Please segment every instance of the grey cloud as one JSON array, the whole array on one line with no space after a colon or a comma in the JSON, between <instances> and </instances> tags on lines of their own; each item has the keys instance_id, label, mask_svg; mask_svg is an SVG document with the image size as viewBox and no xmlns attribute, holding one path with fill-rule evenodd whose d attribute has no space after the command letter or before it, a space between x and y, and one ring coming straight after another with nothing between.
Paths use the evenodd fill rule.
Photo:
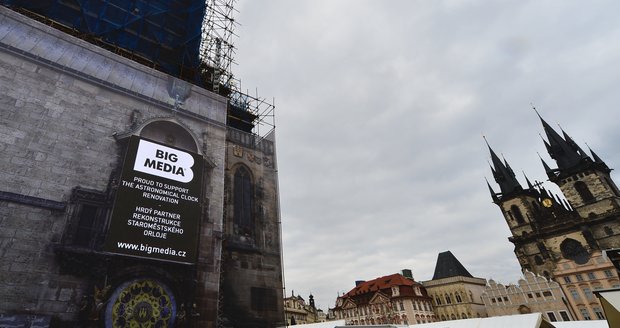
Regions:
<instances>
[{"instance_id":1,"label":"grey cloud","mask_svg":"<svg viewBox=\"0 0 620 328\"><path fill-rule=\"evenodd\" d=\"M498 208L492 203L483 177L492 178L487 163L488 153L481 134L486 135L493 148L507 158L523 184L522 170L533 180L546 180L537 152L551 164L539 135L543 130L529 103L533 103L550 123L557 122L584 148L586 142L613 167L620 166L620 157L616 150L620 135L617 130L620 76L620 23L616 18L618 4L613 1L596 1L587 5L579 1L334 1L244 0L239 3L236 75L243 81L242 89L258 87L261 96L275 97L286 287L307 298L311 291L321 308L333 307L337 292L348 292L356 279L369 279L411 268L418 281L432 278L437 253L450 249L473 274L507 283L516 282L521 272L508 239L509 231Z\"/></svg>"}]
</instances>

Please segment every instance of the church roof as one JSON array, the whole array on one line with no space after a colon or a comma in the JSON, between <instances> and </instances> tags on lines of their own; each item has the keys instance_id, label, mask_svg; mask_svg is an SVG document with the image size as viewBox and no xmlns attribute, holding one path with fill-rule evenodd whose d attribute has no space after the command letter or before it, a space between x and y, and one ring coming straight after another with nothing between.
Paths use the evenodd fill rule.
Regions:
<instances>
[{"instance_id":1,"label":"church roof","mask_svg":"<svg viewBox=\"0 0 620 328\"><path fill-rule=\"evenodd\" d=\"M469 277L473 278L473 277L450 251L446 251L438 254L434 275L432 280L435 280L444 278L460 276Z\"/></svg>"}]
</instances>

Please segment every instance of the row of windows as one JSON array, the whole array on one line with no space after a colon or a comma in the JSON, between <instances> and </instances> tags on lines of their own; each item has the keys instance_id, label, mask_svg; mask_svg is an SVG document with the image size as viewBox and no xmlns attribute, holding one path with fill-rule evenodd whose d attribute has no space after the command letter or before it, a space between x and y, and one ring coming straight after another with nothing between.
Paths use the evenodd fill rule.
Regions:
<instances>
[{"instance_id":1,"label":"row of windows","mask_svg":"<svg viewBox=\"0 0 620 328\"><path fill-rule=\"evenodd\" d=\"M464 319L472 318L471 314L469 314L469 316L464 313L461 313L460 318L458 314L444 315L442 314L440 317L441 321L453 320ZM480 317L479 315L478 313L478 317Z\"/></svg>"},{"instance_id":2,"label":"row of windows","mask_svg":"<svg viewBox=\"0 0 620 328\"><path fill-rule=\"evenodd\" d=\"M588 272L586 275L588 280L597 280L598 278L595 272ZM613 272L608 269L603 271L606 278L613 278L614 276ZM583 282L585 277L581 274L575 274L575 278L577 282ZM565 283L571 283L573 282L571 278L571 276L564 276L563 279Z\"/></svg>"},{"instance_id":3,"label":"row of windows","mask_svg":"<svg viewBox=\"0 0 620 328\"><path fill-rule=\"evenodd\" d=\"M600 307L597 306L592 308L592 310L594 313L597 320L605 320L605 317L603 311ZM583 307L579 308L579 310L584 320L592 320L592 315L591 317L590 313L587 308Z\"/></svg>"},{"instance_id":4,"label":"row of windows","mask_svg":"<svg viewBox=\"0 0 620 328\"><path fill-rule=\"evenodd\" d=\"M500 303L505 302L509 302L509 301L508 297L505 296L502 298L503 297L491 298L491 302L493 303L500 302Z\"/></svg>"},{"instance_id":5,"label":"row of windows","mask_svg":"<svg viewBox=\"0 0 620 328\"><path fill-rule=\"evenodd\" d=\"M388 310L399 311L405 311L405 307L403 301L399 301L398 303L394 302L385 303L381 304L375 304L361 307L354 309L348 309L340 311L336 314L339 318L343 318L354 317L362 315L366 316L376 314L385 314L391 312ZM412 301L413 310L430 312L433 311L432 305L428 302L422 301Z\"/></svg>"},{"instance_id":6,"label":"row of windows","mask_svg":"<svg viewBox=\"0 0 620 328\"><path fill-rule=\"evenodd\" d=\"M364 325L387 324L392 324L409 325L407 316L403 314L402 316L394 316L390 318L386 317L376 318L370 318L366 319L362 318L361 320L352 320L346 324L350 325ZM425 316L416 315L415 320L416 324L429 323L434 322L434 316L427 315Z\"/></svg>"},{"instance_id":7,"label":"row of windows","mask_svg":"<svg viewBox=\"0 0 620 328\"><path fill-rule=\"evenodd\" d=\"M587 300L592 301L590 300L595 300L594 294L593 294L591 289L587 287L583 287L585 288L582 288L583 295L585 296ZM581 301L581 297L579 293L576 289L569 289L569 291L573 299L577 301Z\"/></svg>"},{"instance_id":8,"label":"row of windows","mask_svg":"<svg viewBox=\"0 0 620 328\"><path fill-rule=\"evenodd\" d=\"M539 298L553 297L553 293L550 291L541 291L543 292L539 292L527 293L527 297L530 299ZM505 303L509 302L509 298L506 296L502 296L504 297L499 297L495 298L495 297L490 298L491 303Z\"/></svg>"},{"instance_id":9,"label":"row of windows","mask_svg":"<svg viewBox=\"0 0 620 328\"><path fill-rule=\"evenodd\" d=\"M553 322L557 322L558 321L556 316L554 312L546 312L547 318L548 316L549 321ZM565 311L559 311L562 321L571 321L569 316L567 312Z\"/></svg>"},{"instance_id":10,"label":"row of windows","mask_svg":"<svg viewBox=\"0 0 620 328\"><path fill-rule=\"evenodd\" d=\"M453 300L453 298L456 303L462 303L465 298L465 293L459 292L455 292L457 293L447 293L442 296L443 295L436 295L434 296L435 304L437 305L448 304L446 305L452 304ZM473 303L473 297L470 291L470 298Z\"/></svg>"},{"instance_id":11,"label":"row of windows","mask_svg":"<svg viewBox=\"0 0 620 328\"><path fill-rule=\"evenodd\" d=\"M427 311L432 311L432 305L428 302L422 302L414 301L413 304L413 308L414 310Z\"/></svg>"}]
</instances>

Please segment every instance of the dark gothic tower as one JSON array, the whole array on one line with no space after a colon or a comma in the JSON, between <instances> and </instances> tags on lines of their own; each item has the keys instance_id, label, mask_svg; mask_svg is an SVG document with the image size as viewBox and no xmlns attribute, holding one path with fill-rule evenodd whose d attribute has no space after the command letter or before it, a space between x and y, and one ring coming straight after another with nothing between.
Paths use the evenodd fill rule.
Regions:
<instances>
[{"instance_id":1,"label":"dark gothic tower","mask_svg":"<svg viewBox=\"0 0 620 328\"><path fill-rule=\"evenodd\" d=\"M552 278L557 268L557 263L563 259L573 260L579 264L585 263L594 251L620 246L620 226L617 222L620 214L620 199L618 189L610 177L610 168L602 161L600 157L590 150L591 156L581 149L565 131L559 134L540 117L547 139L543 140L549 154L556 162L557 168L553 169L541 158L542 163L550 181L558 185L563 195L555 195L538 183L532 184L526 176L527 188L523 188L516 178L506 160L501 160L489 146L492 164L491 168L495 182L500 186L500 192L496 193L487 180L487 185L494 203L500 207L512 234L509 239L515 246L515 253L522 268Z\"/></svg>"},{"instance_id":2,"label":"dark gothic tower","mask_svg":"<svg viewBox=\"0 0 620 328\"><path fill-rule=\"evenodd\" d=\"M507 160L501 161L489 145L489 151L491 155L492 165L491 169L496 182L500 187L501 192L496 193L487 180L487 184L494 203L499 206L513 236L508 239L515 245L515 253L522 268L549 275L553 268L549 266L544 266L544 260L550 258L549 251L544 244L535 239L540 233L540 228L544 223L554 221L549 219L554 217L556 212L565 213L567 210L562 203L541 187L536 188L525 176L528 188L524 189L518 181Z\"/></svg>"},{"instance_id":3,"label":"dark gothic tower","mask_svg":"<svg viewBox=\"0 0 620 328\"><path fill-rule=\"evenodd\" d=\"M513 235L531 234L535 228L534 221L536 211L540 207L539 202L540 195L536 189L532 188L524 189L518 181L511 167L505 159L502 161L496 154L491 147L487 144L491 157L492 165L491 169L493 174L494 179L500 187L500 192L496 194L487 180L487 184L494 202L500 207L508 225ZM528 180L528 185L532 184Z\"/></svg>"},{"instance_id":4,"label":"dark gothic tower","mask_svg":"<svg viewBox=\"0 0 620 328\"><path fill-rule=\"evenodd\" d=\"M580 216L585 218L601 215L610 211L617 211L620 205L618 188L611 179L610 175L611 169L591 150L592 157L588 156L573 140L566 132L562 131L563 137L554 130L539 116L546 134L548 141L544 141L548 154L557 162L557 169L551 169L543 160L543 165L551 182L557 184L572 207L577 210Z\"/></svg>"}]
</instances>

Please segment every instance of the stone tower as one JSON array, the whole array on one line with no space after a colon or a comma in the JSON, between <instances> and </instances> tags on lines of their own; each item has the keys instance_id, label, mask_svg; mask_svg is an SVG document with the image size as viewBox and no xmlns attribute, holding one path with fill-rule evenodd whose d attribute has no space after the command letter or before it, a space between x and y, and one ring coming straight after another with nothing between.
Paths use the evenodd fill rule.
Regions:
<instances>
[{"instance_id":1,"label":"stone tower","mask_svg":"<svg viewBox=\"0 0 620 328\"><path fill-rule=\"evenodd\" d=\"M239 92L222 79L227 73L221 59L214 67L201 49L202 27L215 7L200 0L158 1L88 1L84 2L0 0L0 152L0 291L0 325L50 327L275 327L284 325L280 224L274 129L258 134L264 115L252 104L259 100ZM225 40L213 41L223 57Z\"/></svg>"},{"instance_id":2,"label":"stone tower","mask_svg":"<svg viewBox=\"0 0 620 328\"><path fill-rule=\"evenodd\" d=\"M572 260L579 264L584 264L589 261L591 254L596 251L620 246L620 225L617 220L620 213L620 192L610 176L610 169L600 157L591 150L589 155L575 143L566 132L561 131L562 136L549 126L546 121L539 116L547 138L544 142L549 155L556 161L557 167L553 169L541 158L543 166L550 181L558 185L564 197L559 197L537 183L533 185L526 176L526 188L520 184L507 161L499 158L489 145L494 180L500 186L500 192L495 192L492 186L487 182L493 202L499 206L510 229L512 236L508 238L515 246L514 251L522 268L552 279L558 262L564 259Z\"/></svg>"},{"instance_id":3,"label":"stone tower","mask_svg":"<svg viewBox=\"0 0 620 328\"><path fill-rule=\"evenodd\" d=\"M443 321L461 319L487 317L487 312L481 297L487 282L486 279L472 276L469 272L449 250L438 254L437 260L434 273L432 280L421 282L426 288L430 297L433 299L434 307L438 320Z\"/></svg>"}]
</instances>

